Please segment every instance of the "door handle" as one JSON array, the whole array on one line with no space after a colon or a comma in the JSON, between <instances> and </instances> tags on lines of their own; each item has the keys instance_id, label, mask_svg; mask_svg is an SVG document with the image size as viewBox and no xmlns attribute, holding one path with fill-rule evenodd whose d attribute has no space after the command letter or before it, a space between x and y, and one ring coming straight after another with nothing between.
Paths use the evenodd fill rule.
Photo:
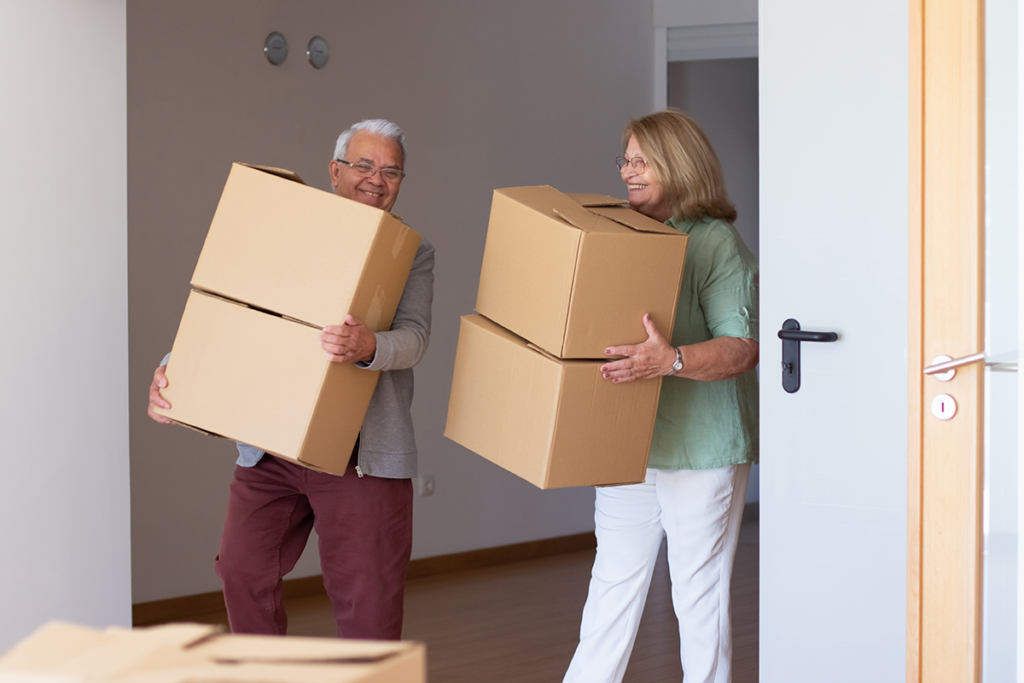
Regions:
<instances>
[{"instance_id":1,"label":"door handle","mask_svg":"<svg viewBox=\"0 0 1024 683\"><path fill-rule=\"evenodd\" d=\"M933 359L933 364L923 369L924 375L934 375L941 381L947 381L953 378L955 374L955 369L963 366L981 361L985 361L985 352L978 353L956 359L952 359L948 356L939 356Z\"/></svg>"},{"instance_id":2,"label":"door handle","mask_svg":"<svg viewBox=\"0 0 1024 683\"><path fill-rule=\"evenodd\" d=\"M945 355L940 355L933 359L932 364L924 368L923 373L934 377L940 381L949 381L955 376L957 368L974 363L981 362L994 371L1005 372L1017 372L1018 367L1017 352L990 356L983 352L973 354L955 359Z\"/></svg>"},{"instance_id":3,"label":"door handle","mask_svg":"<svg viewBox=\"0 0 1024 683\"><path fill-rule=\"evenodd\" d=\"M834 332L821 332L801 330L798 320L788 319L783 324L778 336L782 341L782 383L784 390L788 393L794 393L800 389L800 342L834 342L838 340L838 334Z\"/></svg>"},{"instance_id":4,"label":"door handle","mask_svg":"<svg viewBox=\"0 0 1024 683\"><path fill-rule=\"evenodd\" d=\"M833 332L822 332L806 331L797 329L789 330L784 328L778 332L778 337L785 341L792 341L801 342L805 341L812 342L832 342L838 339L837 333Z\"/></svg>"}]
</instances>

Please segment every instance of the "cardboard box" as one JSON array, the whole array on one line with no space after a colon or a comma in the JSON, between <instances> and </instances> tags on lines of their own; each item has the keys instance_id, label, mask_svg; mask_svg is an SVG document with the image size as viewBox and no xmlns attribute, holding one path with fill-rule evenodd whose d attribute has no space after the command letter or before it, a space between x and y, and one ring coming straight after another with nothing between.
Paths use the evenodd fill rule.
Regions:
<instances>
[{"instance_id":1,"label":"cardboard box","mask_svg":"<svg viewBox=\"0 0 1024 683\"><path fill-rule=\"evenodd\" d=\"M666 339L671 337L682 278L688 236L628 208L622 201L598 195L566 195L548 186L498 189L494 193L476 305L476 311L560 358L604 358L607 346L641 343L648 338L641 317L648 312Z\"/></svg>"},{"instance_id":2,"label":"cardboard box","mask_svg":"<svg viewBox=\"0 0 1024 683\"><path fill-rule=\"evenodd\" d=\"M358 317L376 331L389 328L421 238L390 213L304 185L298 177L288 171L236 164L232 167L191 281L192 287L321 327L341 323L348 312Z\"/></svg>"},{"instance_id":3,"label":"cardboard box","mask_svg":"<svg viewBox=\"0 0 1024 683\"><path fill-rule=\"evenodd\" d=\"M202 681L261 683L426 683L425 646L411 642L342 640L331 638L311 638L235 635L220 634L218 627L195 624L179 624L131 630L113 628L102 631L60 622L47 623L0 658L0 683L194 683Z\"/></svg>"},{"instance_id":4,"label":"cardboard box","mask_svg":"<svg viewBox=\"0 0 1024 683\"><path fill-rule=\"evenodd\" d=\"M343 475L377 381L377 373L327 361L319 347L319 328L342 323L347 314L355 315L375 331L389 330L420 242L420 236L390 213L304 185L291 171L235 163L232 167L192 279L192 290L166 370L169 386L162 392L173 408L156 411L186 426L247 443L300 464L337 475Z\"/></svg>"},{"instance_id":5,"label":"cardboard box","mask_svg":"<svg viewBox=\"0 0 1024 683\"><path fill-rule=\"evenodd\" d=\"M600 377L601 360L562 360L549 355L481 315L462 316L445 436L541 488L638 483L644 480L662 378L615 384Z\"/></svg>"},{"instance_id":6,"label":"cardboard box","mask_svg":"<svg viewBox=\"0 0 1024 683\"><path fill-rule=\"evenodd\" d=\"M319 329L234 302L193 290L189 296L166 370L169 385L161 392L173 407L156 411L186 426L256 446L272 454L312 468L338 475L343 475L380 373L326 360L319 344Z\"/></svg>"}]
</instances>

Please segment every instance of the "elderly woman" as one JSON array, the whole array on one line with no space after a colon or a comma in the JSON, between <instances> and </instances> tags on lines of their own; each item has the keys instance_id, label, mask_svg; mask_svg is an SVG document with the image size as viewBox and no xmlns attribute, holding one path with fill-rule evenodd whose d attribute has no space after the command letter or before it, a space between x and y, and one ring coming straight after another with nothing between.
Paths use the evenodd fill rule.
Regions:
<instances>
[{"instance_id":1,"label":"elderly woman","mask_svg":"<svg viewBox=\"0 0 1024 683\"><path fill-rule=\"evenodd\" d=\"M681 659L686 683L728 683L731 679L730 581L750 468L757 455L758 386L754 369L758 361L757 264L732 225L737 213L727 196L718 159L700 126L678 110L665 110L628 123L623 135L624 155L617 160L632 208L689 235L688 253L672 338L667 341L646 315L643 319L649 338L640 345L609 347L606 355L624 358L603 364L601 373L608 381L623 382L664 376L645 483L597 489L595 519L598 548L581 626L580 641L564 681L568 683L621 682L634 643L662 538L666 536L673 602L679 625Z\"/></svg>"}]
</instances>

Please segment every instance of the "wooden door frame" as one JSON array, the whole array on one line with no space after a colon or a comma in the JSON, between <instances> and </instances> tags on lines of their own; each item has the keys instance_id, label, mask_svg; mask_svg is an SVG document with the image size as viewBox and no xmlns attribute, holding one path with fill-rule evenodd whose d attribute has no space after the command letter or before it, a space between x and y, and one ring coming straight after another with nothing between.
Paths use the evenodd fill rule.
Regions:
<instances>
[{"instance_id":1,"label":"wooden door frame","mask_svg":"<svg viewBox=\"0 0 1024 683\"><path fill-rule=\"evenodd\" d=\"M981 683L983 422L983 363L961 368L953 380L944 384L920 372L939 353L958 358L984 349L984 0L910 0L910 59L909 306L907 683ZM931 416L930 403L938 393L950 393L958 403L957 416L945 423Z\"/></svg>"}]
</instances>

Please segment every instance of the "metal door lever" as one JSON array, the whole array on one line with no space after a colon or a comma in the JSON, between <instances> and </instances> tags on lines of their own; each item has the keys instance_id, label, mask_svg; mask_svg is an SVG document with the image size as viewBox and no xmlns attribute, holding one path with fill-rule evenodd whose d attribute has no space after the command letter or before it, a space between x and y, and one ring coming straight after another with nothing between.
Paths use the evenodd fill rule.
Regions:
<instances>
[{"instance_id":1,"label":"metal door lever","mask_svg":"<svg viewBox=\"0 0 1024 683\"><path fill-rule=\"evenodd\" d=\"M985 360L985 352L978 353L956 359L951 359L947 356L940 356L933 360L933 364L927 367L923 371L925 375L930 375L941 374L959 367Z\"/></svg>"},{"instance_id":2,"label":"metal door lever","mask_svg":"<svg viewBox=\"0 0 1024 683\"><path fill-rule=\"evenodd\" d=\"M957 368L978 362L982 362L993 371L1002 372L1018 372L1017 352L988 356L985 352L981 352L959 358L953 359L945 355L940 355L933 359L932 364L924 368L923 373L932 376L941 381L949 381L955 376Z\"/></svg>"},{"instance_id":3,"label":"metal door lever","mask_svg":"<svg viewBox=\"0 0 1024 683\"><path fill-rule=\"evenodd\" d=\"M838 334L834 332L820 332L800 330L799 322L794 319L788 319L783 324L777 336L783 341L782 348L782 384L785 391L789 393L794 393L800 389L800 342L834 342L838 340Z\"/></svg>"},{"instance_id":4,"label":"metal door lever","mask_svg":"<svg viewBox=\"0 0 1024 683\"><path fill-rule=\"evenodd\" d=\"M785 323L783 329L778 332L778 337L785 341L794 341L801 342L805 341L812 342L832 342L838 339L837 333L833 332L821 332L807 331L796 329L785 329Z\"/></svg>"}]
</instances>

